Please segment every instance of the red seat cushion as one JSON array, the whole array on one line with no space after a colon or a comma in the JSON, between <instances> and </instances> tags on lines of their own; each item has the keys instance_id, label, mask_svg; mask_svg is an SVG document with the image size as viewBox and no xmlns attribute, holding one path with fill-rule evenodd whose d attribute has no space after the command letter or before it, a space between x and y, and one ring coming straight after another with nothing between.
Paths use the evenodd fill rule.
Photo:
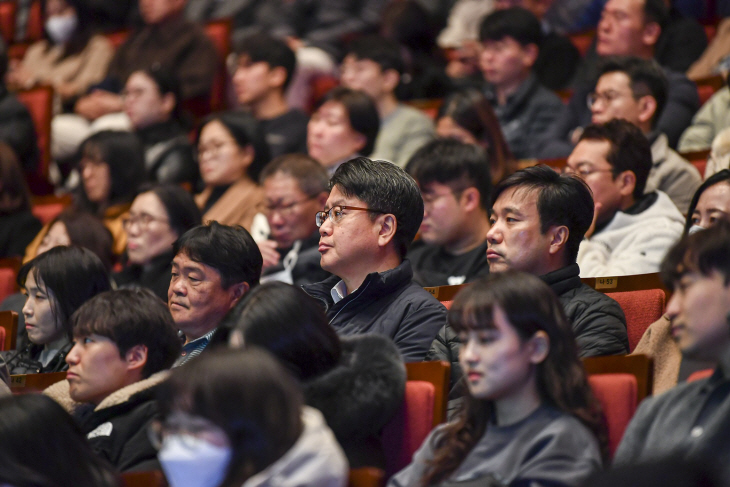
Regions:
<instances>
[{"instance_id":1,"label":"red seat cushion","mask_svg":"<svg viewBox=\"0 0 730 487\"><path fill-rule=\"evenodd\" d=\"M1 327L0 328L0 351L5 351L5 339L6 333L5 328Z\"/></svg>"},{"instance_id":2,"label":"red seat cushion","mask_svg":"<svg viewBox=\"0 0 730 487\"><path fill-rule=\"evenodd\" d=\"M15 293L16 285L16 273L14 269L0 267L0 303L8 296Z\"/></svg>"},{"instance_id":3,"label":"red seat cushion","mask_svg":"<svg viewBox=\"0 0 730 487\"><path fill-rule=\"evenodd\" d=\"M646 290L632 291L611 293L607 293L608 296L616 300L623 310L626 317L628 337L630 348L630 352L634 350L647 328L656 321L663 316L666 296L663 290L659 289L650 289Z\"/></svg>"},{"instance_id":4,"label":"red seat cushion","mask_svg":"<svg viewBox=\"0 0 730 487\"><path fill-rule=\"evenodd\" d=\"M595 396L601 405L605 416L608 433L609 450L612 457L619 444L629 422L635 413L637 406L637 382L635 376L628 374L598 374L589 376L589 383Z\"/></svg>"},{"instance_id":5,"label":"red seat cushion","mask_svg":"<svg viewBox=\"0 0 730 487\"><path fill-rule=\"evenodd\" d=\"M411 462L413 454L421 445L432 429L434 411L435 391L433 384L423 381L407 381L404 400L400 410L390 422L385 426L382 436L382 444L386 459L386 476L388 477L401 470Z\"/></svg>"}]
</instances>

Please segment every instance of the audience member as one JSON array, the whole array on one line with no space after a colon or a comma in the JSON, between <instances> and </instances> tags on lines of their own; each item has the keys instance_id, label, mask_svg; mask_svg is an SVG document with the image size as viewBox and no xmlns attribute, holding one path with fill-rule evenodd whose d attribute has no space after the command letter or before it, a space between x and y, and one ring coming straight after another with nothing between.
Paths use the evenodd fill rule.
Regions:
<instances>
[{"instance_id":1,"label":"audience member","mask_svg":"<svg viewBox=\"0 0 730 487\"><path fill-rule=\"evenodd\" d=\"M496 0L496 9L505 9L515 7L521 7L531 12L540 22L542 37L537 58L533 67L533 71L540 84L551 90L561 90L567 88L575 73L582 59L579 51L567 37L555 31L554 27L545 17L554 0Z\"/></svg>"},{"instance_id":2,"label":"audience member","mask_svg":"<svg viewBox=\"0 0 730 487\"><path fill-rule=\"evenodd\" d=\"M72 347L73 334L70 322L71 315L83 304L96 295L111 288L108 272L98 257L89 250L77 247L58 247L45 252L26 264L20 269L17 280L18 284L28 296L22 310L28 343L14 351L1 352L11 374L26 374L64 371L68 367L64 360Z\"/></svg>"},{"instance_id":3,"label":"audience member","mask_svg":"<svg viewBox=\"0 0 730 487\"><path fill-rule=\"evenodd\" d=\"M581 357L623 354L628 353L629 347L624 314L617 302L580 281L579 276L581 270L576 261L579 245L590 225L593 215L593 203L589 188L579 179L559 175L547 166L535 166L515 173L497 185L493 192L490 213L491 227L487 233L488 249L486 255L491 273L517 269L538 276L551 287L559 298L566 316L572 327ZM457 399L463 391L452 388L463 376L457 359L460 343L456 333L446 324L435 340L427 357L430 360L446 360L452 363L452 386L451 399Z\"/></svg>"},{"instance_id":4,"label":"audience member","mask_svg":"<svg viewBox=\"0 0 730 487\"><path fill-rule=\"evenodd\" d=\"M651 152L648 140L635 125L621 119L615 119L601 125L589 125L584 131L577 145L568 159L567 171L581 177L591 189L595 205L594 221L580 246L577 260L583 277L616 276L657 272L661 261L668 249L681 235L684 220L681 213L665 193L658 191L645 194L644 189L651 167Z\"/></svg>"},{"instance_id":5,"label":"audience member","mask_svg":"<svg viewBox=\"0 0 730 487\"><path fill-rule=\"evenodd\" d=\"M722 131L730 126L730 110L727 108L730 104L730 89L725 86L715 93L697 112L694 116L691 123L682 134L679 141L678 150L683 152L698 151L710 149L713 141Z\"/></svg>"},{"instance_id":6,"label":"audience member","mask_svg":"<svg viewBox=\"0 0 730 487\"><path fill-rule=\"evenodd\" d=\"M666 8L663 0L609 0L605 5L597 31L597 40L595 54L586 59L574 82L574 92L567 109L539 142L541 148L538 154L539 158L565 157L569 155L583 128L590 124L592 114L585 101L587 97L595 88L597 64L606 56L634 56L644 59L650 59L654 56L661 30L662 19L666 18ZM656 123L655 130L667 136L670 148L676 147L679 137L691 121L693 115L700 106L696 86L682 74L672 71L663 65L668 84L666 104Z\"/></svg>"},{"instance_id":7,"label":"audience member","mask_svg":"<svg viewBox=\"0 0 730 487\"><path fill-rule=\"evenodd\" d=\"M405 169L415 180L419 186L423 200L424 210L423 220L419 229L420 239L413 243L407 254L413 268L414 280L424 286L438 286L463 284L488 274L489 270L486 256L487 244L486 235L489 228L488 210L491 188L488 160L485 153L480 147L453 140L435 140L416 152Z\"/></svg>"},{"instance_id":8,"label":"audience member","mask_svg":"<svg viewBox=\"0 0 730 487\"><path fill-rule=\"evenodd\" d=\"M262 265L261 254L249 233L240 226L226 226L213 221L206 225L193 228L184 233L173 245L174 255L171 277L168 293L168 305L176 326L184 337L184 347L174 366L180 366L201 354L209 343L223 317L250 288L258 284Z\"/></svg>"},{"instance_id":9,"label":"audience member","mask_svg":"<svg viewBox=\"0 0 730 487\"><path fill-rule=\"evenodd\" d=\"M285 97L285 92L295 71L296 57L292 50L282 41L265 34L258 34L248 38L237 48L238 60L233 79L237 100L242 105L249 109L258 122L266 139L272 157L293 153L306 153L306 136L308 117L301 110L290 108Z\"/></svg>"},{"instance_id":10,"label":"audience member","mask_svg":"<svg viewBox=\"0 0 730 487\"><path fill-rule=\"evenodd\" d=\"M406 362L423 361L431 342L445 321L445 308L425 290L412 281L413 273L409 260L405 259L407 250L417 232L423 217L423 203L416 182L396 165L383 161L371 161L363 156L340 165L330 182L331 191L323 210L316 217L320 232L321 267L334 275L319 283L302 286L306 292L321 301L325 308L330 323L341 336L374 332L392 338Z\"/></svg>"},{"instance_id":11,"label":"audience member","mask_svg":"<svg viewBox=\"0 0 730 487\"><path fill-rule=\"evenodd\" d=\"M163 185L149 188L138 195L133 202L128 214L123 221L128 237L127 241L125 266L112 276L118 287L141 287L150 289L166 303L169 287L173 255L173 243L188 230L201 224L201 214L190 194L179 186L173 185Z\"/></svg>"},{"instance_id":12,"label":"audience member","mask_svg":"<svg viewBox=\"0 0 730 487\"><path fill-rule=\"evenodd\" d=\"M446 72L446 60L444 54L436 45L437 30L434 25L434 16L429 13L424 3L417 0L404 0L396 2L388 2L383 9L379 33L384 37L397 43L402 54L404 65L404 71L399 84L395 91L398 100L441 99L452 90L452 83Z\"/></svg>"},{"instance_id":13,"label":"audience member","mask_svg":"<svg viewBox=\"0 0 730 487\"><path fill-rule=\"evenodd\" d=\"M135 71L149 69L158 66L180 81L180 100L184 102L205 99L209 96L218 62L218 56L214 46L201 27L184 19L183 12L187 0L139 0L139 9L144 25L132 32L128 39L117 49L109 65L105 79L77 101L74 108L75 113L53 117L51 140L55 142L51 153L55 159L68 157L76 151L78 144L92 132L104 129L129 129L128 119L121 113L124 107L123 99L120 93L124 83Z\"/></svg>"},{"instance_id":14,"label":"audience member","mask_svg":"<svg viewBox=\"0 0 730 487\"><path fill-rule=\"evenodd\" d=\"M31 116L28 110L18 99L15 94L8 90L5 83L5 79L8 66L8 53L6 45L0 39L0 141L10 146L14 152L24 172L28 174L36 171L39 158L39 152L35 127Z\"/></svg>"},{"instance_id":15,"label":"audience member","mask_svg":"<svg viewBox=\"0 0 730 487\"><path fill-rule=\"evenodd\" d=\"M727 38L730 34L730 17L726 17L719 20L716 26L716 31L711 41L700 57L688 68L686 73L688 78L694 81L723 73L728 71L730 58L730 45Z\"/></svg>"},{"instance_id":16,"label":"audience member","mask_svg":"<svg viewBox=\"0 0 730 487\"><path fill-rule=\"evenodd\" d=\"M730 428L728 410L728 360L730 349L730 329L728 323L730 300L728 253L730 246L730 225L724 220L711 228L685 237L671 249L662 263L662 277L673 292L667 306L667 314L671 323L672 335L684 357L717 363L712 377L680 385L661 395L648 398L643 402L629 424L616 453L614 466L634 465L669 458L710 462L715 465L725 484L730 480L730 467L723 461L730 453L726 439Z\"/></svg>"},{"instance_id":17,"label":"audience member","mask_svg":"<svg viewBox=\"0 0 730 487\"><path fill-rule=\"evenodd\" d=\"M281 8L281 0L229 0L224 2L217 0L188 0L185 12L187 20L200 23L222 20L229 20L232 24L231 40L233 45L238 45L250 36L266 31L278 22Z\"/></svg>"},{"instance_id":18,"label":"audience member","mask_svg":"<svg viewBox=\"0 0 730 487\"><path fill-rule=\"evenodd\" d=\"M188 184L194 188L198 179L198 170L180 104L179 83L167 72L157 67L133 72L127 80L123 93L124 110L130 121L132 129L139 138L143 146L145 155L146 180L162 184L167 183Z\"/></svg>"},{"instance_id":19,"label":"audience member","mask_svg":"<svg viewBox=\"0 0 730 487\"><path fill-rule=\"evenodd\" d=\"M318 411L304 405L301 391L295 381L271 355L259 349L242 351L224 351L205 357L186 370L175 370L158 394L163 419L155 424L155 437L160 449L158 457L171 487L183 487L191 485L252 487L268 485L315 485L325 487L343 487L347 485L349 471L347 462L331 431Z\"/></svg>"},{"instance_id":20,"label":"audience member","mask_svg":"<svg viewBox=\"0 0 730 487\"><path fill-rule=\"evenodd\" d=\"M681 461L677 459L666 459L666 460L614 468L593 475L584 483L582 487L614 487L620 485L633 485L645 487L717 487L721 485L712 470L707 464L705 460L694 462Z\"/></svg>"},{"instance_id":21,"label":"audience member","mask_svg":"<svg viewBox=\"0 0 730 487\"><path fill-rule=\"evenodd\" d=\"M269 152L259 125L251 115L243 112L223 112L209 116L203 123L198 133L198 160L202 180L206 187L195 199L203 214L203 222L216 221L225 225L240 225L250 230L258 207L263 199L263 191L257 182L260 171L269 161Z\"/></svg>"},{"instance_id":22,"label":"audience member","mask_svg":"<svg viewBox=\"0 0 730 487\"><path fill-rule=\"evenodd\" d=\"M449 312L449 322L464 338L465 345L460 351L460 361L467 375L469 392L455 421L438 427L430 434L415 454L410 465L390 479L389 487L403 486L469 483L476 485L578 485L590 475L602 468L602 453L606 448L606 432L600 408L590 389L569 324L553 291L536 277L523 273L505 272L492 275L464 289L457 295Z\"/></svg>"},{"instance_id":23,"label":"audience member","mask_svg":"<svg viewBox=\"0 0 730 487\"><path fill-rule=\"evenodd\" d=\"M105 77L109 63L114 53L114 48L107 38L95 32L96 27L93 23L93 12L87 1L80 0L47 0L45 4L45 12L44 39L37 41L29 46L23 57L22 62L14 62L6 76L7 83L14 88L27 89L39 84L51 85L66 109L71 107L76 98L86 93L90 86L99 82Z\"/></svg>"},{"instance_id":24,"label":"audience member","mask_svg":"<svg viewBox=\"0 0 730 487\"><path fill-rule=\"evenodd\" d=\"M666 314L649 326L632 353L648 355L653 358L653 391L655 395L672 388L679 382L683 382L693 372L711 367L715 365L682 357L680 349L674 339L672 331L672 323ZM692 234L711 227L721 221L730 221L730 170L722 170L707 179L697 190L691 201L684 228L683 235Z\"/></svg>"},{"instance_id":25,"label":"audience member","mask_svg":"<svg viewBox=\"0 0 730 487\"><path fill-rule=\"evenodd\" d=\"M321 306L299 288L279 282L262 284L245 296L222 322L221 328L233 328L229 342L236 348L262 347L272 353L302 384L306 404L320 410L346 454L351 468L370 466L385 468L385 458L382 450L381 431L397 412L402 403L405 387L406 374L400 354L389 338L379 335L363 335L339 338L329 323Z\"/></svg>"},{"instance_id":26,"label":"audience member","mask_svg":"<svg viewBox=\"0 0 730 487\"><path fill-rule=\"evenodd\" d=\"M704 174L705 179L707 179L714 174L724 169L730 169L730 127L722 130L713 138L711 149L706 164Z\"/></svg>"},{"instance_id":27,"label":"audience member","mask_svg":"<svg viewBox=\"0 0 730 487\"><path fill-rule=\"evenodd\" d=\"M480 59L480 68L487 83L487 94L499 121L502 131L514 156L518 159L536 157L538 147L535 143L563 113L565 109L560 99L553 93L540 85L534 73L534 65L538 57L542 36L540 24L536 17L527 10L517 7L504 10L497 11L485 17L480 28L480 40L482 44Z\"/></svg>"},{"instance_id":28,"label":"audience member","mask_svg":"<svg viewBox=\"0 0 730 487\"><path fill-rule=\"evenodd\" d=\"M66 379L48 388L44 393L56 401L75 417L94 451L121 472L154 470L159 468L154 447L150 443L148 428L159 415L155 392L156 387L169 376L167 371L179 353L180 345L170 313L162 302L150 290L117 290L102 293L85 303L71 318L75 343L66 358L69 368Z\"/></svg>"},{"instance_id":29,"label":"audience member","mask_svg":"<svg viewBox=\"0 0 730 487\"><path fill-rule=\"evenodd\" d=\"M474 144L483 148L487 153L492 182L496 184L507 174L511 171L514 160L512 153L503 135L498 121L487 99L477 89L466 89L452 93L446 98L440 107L437 115L436 132L439 137L455 139L465 143Z\"/></svg>"},{"instance_id":30,"label":"audience member","mask_svg":"<svg viewBox=\"0 0 730 487\"><path fill-rule=\"evenodd\" d=\"M375 103L380 119L380 127L371 158L390 161L403 168L414 152L434 137L433 121L423 112L399 102L394 93L406 68L397 44L379 36L366 36L352 42L343 61L340 75L343 86L355 90L361 90L370 96Z\"/></svg>"},{"instance_id":31,"label":"audience member","mask_svg":"<svg viewBox=\"0 0 730 487\"><path fill-rule=\"evenodd\" d=\"M41 222L31 213L31 196L21 168L15 153L9 145L0 141L0 258L23 256L26 247L34 238L42 228Z\"/></svg>"},{"instance_id":32,"label":"audience member","mask_svg":"<svg viewBox=\"0 0 730 487\"><path fill-rule=\"evenodd\" d=\"M308 154L322 165L326 167L331 176L341 163L358 155L369 156L374 149L375 141L379 132L380 122L376 106L370 97L364 93L343 87L335 87L321 101L309 121L307 131L307 140Z\"/></svg>"},{"instance_id":33,"label":"audience member","mask_svg":"<svg viewBox=\"0 0 730 487\"><path fill-rule=\"evenodd\" d=\"M688 205L702 178L697 169L675 151L669 147L666 135L656 130L656 122L664 107L666 100L666 77L659 66L655 61L632 57L625 58L607 58L599 69L599 76L595 90L588 98L592 114L592 123L597 124L604 123L617 118L622 118L638 126L650 141L653 164L646 182L645 193L660 190L668 195L683 214L687 212Z\"/></svg>"},{"instance_id":34,"label":"audience member","mask_svg":"<svg viewBox=\"0 0 730 487\"><path fill-rule=\"evenodd\" d=\"M20 486L31 485L52 485L60 487L117 487L121 485L121 481L108 463L95 455L81 432L70 416L57 404L47 397L37 394L27 394L0 399L0 455L3 460L0 464L0 482L4 485Z\"/></svg>"},{"instance_id":35,"label":"audience member","mask_svg":"<svg viewBox=\"0 0 730 487\"><path fill-rule=\"evenodd\" d=\"M298 285L322 281L330 275L320 267L319 240L319 230L312 215L324 207L328 196L328 173L319 163L304 154L291 154L276 158L263 169L260 178L265 197L262 209L268 224L268 229L262 230L253 229L253 234L267 235L267 239L257 242L263 257L263 267L262 282L276 280Z\"/></svg>"}]
</instances>

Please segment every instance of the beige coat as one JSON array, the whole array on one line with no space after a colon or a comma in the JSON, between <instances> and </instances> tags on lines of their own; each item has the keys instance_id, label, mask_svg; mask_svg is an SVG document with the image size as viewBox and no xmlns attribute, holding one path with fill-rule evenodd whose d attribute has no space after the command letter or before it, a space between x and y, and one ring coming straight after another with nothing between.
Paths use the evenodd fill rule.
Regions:
<instances>
[{"instance_id":1,"label":"beige coat","mask_svg":"<svg viewBox=\"0 0 730 487\"><path fill-rule=\"evenodd\" d=\"M642 354L650 356L653 360L653 394L656 395L672 388L677 384L682 357L681 353L671 335L671 323L665 315L651 325L645 332L632 355Z\"/></svg>"},{"instance_id":2,"label":"beige coat","mask_svg":"<svg viewBox=\"0 0 730 487\"><path fill-rule=\"evenodd\" d=\"M254 217L258 212L258 205L263 202L264 196L263 189L249 179L241 179L232 185L220 198L203 216L203 222L216 221L225 225L240 225L250 232ZM202 210L213 189L208 187L194 198L197 204Z\"/></svg>"}]
</instances>

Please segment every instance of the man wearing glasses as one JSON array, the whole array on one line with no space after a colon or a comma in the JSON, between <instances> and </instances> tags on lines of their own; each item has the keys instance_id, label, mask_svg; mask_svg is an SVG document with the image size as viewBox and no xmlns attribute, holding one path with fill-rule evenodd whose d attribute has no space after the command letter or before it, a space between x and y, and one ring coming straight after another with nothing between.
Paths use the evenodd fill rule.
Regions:
<instances>
[{"instance_id":1,"label":"man wearing glasses","mask_svg":"<svg viewBox=\"0 0 730 487\"><path fill-rule=\"evenodd\" d=\"M253 235L267 235L267 239L257 242L264 261L261 282L273 280L299 285L322 281L331 275L320 267L319 240L319 230L312 215L324 207L329 193L328 189L329 179L326 169L311 157L301 154L288 154L275 159L265 167L261 174L260 179L264 192L264 201L260 210L266 217L269 229L261 229L260 225L254 224Z\"/></svg>"},{"instance_id":2,"label":"man wearing glasses","mask_svg":"<svg viewBox=\"0 0 730 487\"><path fill-rule=\"evenodd\" d=\"M665 193L657 190L644 195L644 189L652 164L649 142L639 128L623 119L616 119L601 125L589 125L584 131L577 145L568 159L566 171L583 178L592 191L595 206L593 223L580 247L577 259L583 277L618 276L658 272L660 263L669 247L679 238L683 230L684 218L675 205Z\"/></svg>"},{"instance_id":3,"label":"man wearing glasses","mask_svg":"<svg viewBox=\"0 0 730 487\"><path fill-rule=\"evenodd\" d=\"M341 165L330 180L331 190L323 210L315 215L320 234L319 247L321 267L334 275L320 283L302 286L306 292L323 303L331 324L341 336L369 333L383 334L392 338L406 362L422 361L438 331L446 322L446 309L425 290L412 281L413 272L409 261L405 259L406 252L417 232L423 217L423 203L417 183L401 169L391 163L359 157Z\"/></svg>"}]
</instances>

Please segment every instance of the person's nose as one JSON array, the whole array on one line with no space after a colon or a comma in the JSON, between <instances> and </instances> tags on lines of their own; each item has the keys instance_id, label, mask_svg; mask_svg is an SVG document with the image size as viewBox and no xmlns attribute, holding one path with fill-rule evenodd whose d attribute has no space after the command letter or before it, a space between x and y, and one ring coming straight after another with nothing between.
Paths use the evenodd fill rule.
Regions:
<instances>
[{"instance_id":1,"label":"person's nose","mask_svg":"<svg viewBox=\"0 0 730 487\"><path fill-rule=\"evenodd\" d=\"M170 285L170 289L175 295L179 295L184 296L187 294L183 279L179 276L172 278Z\"/></svg>"},{"instance_id":2,"label":"person's nose","mask_svg":"<svg viewBox=\"0 0 730 487\"><path fill-rule=\"evenodd\" d=\"M66 356L65 361L70 365L78 365L80 358L80 354L79 349L80 345L76 342L72 348Z\"/></svg>"},{"instance_id":3,"label":"person's nose","mask_svg":"<svg viewBox=\"0 0 730 487\"><path fill-rule=\"evenodd\" d=\"M666 308L665 314L667 318L671 321L679 315L681 308L681 296L682 292L676 288L675 291L670 298Z\"/></svg>"},{"instance_id":4,"label":"person's nose","mask_svg":"<svg viewBox=\"0 0 730 487\"><path fill-rule=\"evenodd\" d=\"M332 234L332 224L330 217L326 218L322 224L319 228L320 237L321 236L328 236Z\"/></svg>"},{"instance_id":5,"label":"person's nose","mask_svg":"<svg viewBox=\"0 0 730 487\"><path fill-rule=\"evenodd\" d=\"M494 222L496 223L492 223L486 235L487 241L490 243L499 243L502 238L502 234L501 229L498 222Z\"/></svg>"}]
</instances>

